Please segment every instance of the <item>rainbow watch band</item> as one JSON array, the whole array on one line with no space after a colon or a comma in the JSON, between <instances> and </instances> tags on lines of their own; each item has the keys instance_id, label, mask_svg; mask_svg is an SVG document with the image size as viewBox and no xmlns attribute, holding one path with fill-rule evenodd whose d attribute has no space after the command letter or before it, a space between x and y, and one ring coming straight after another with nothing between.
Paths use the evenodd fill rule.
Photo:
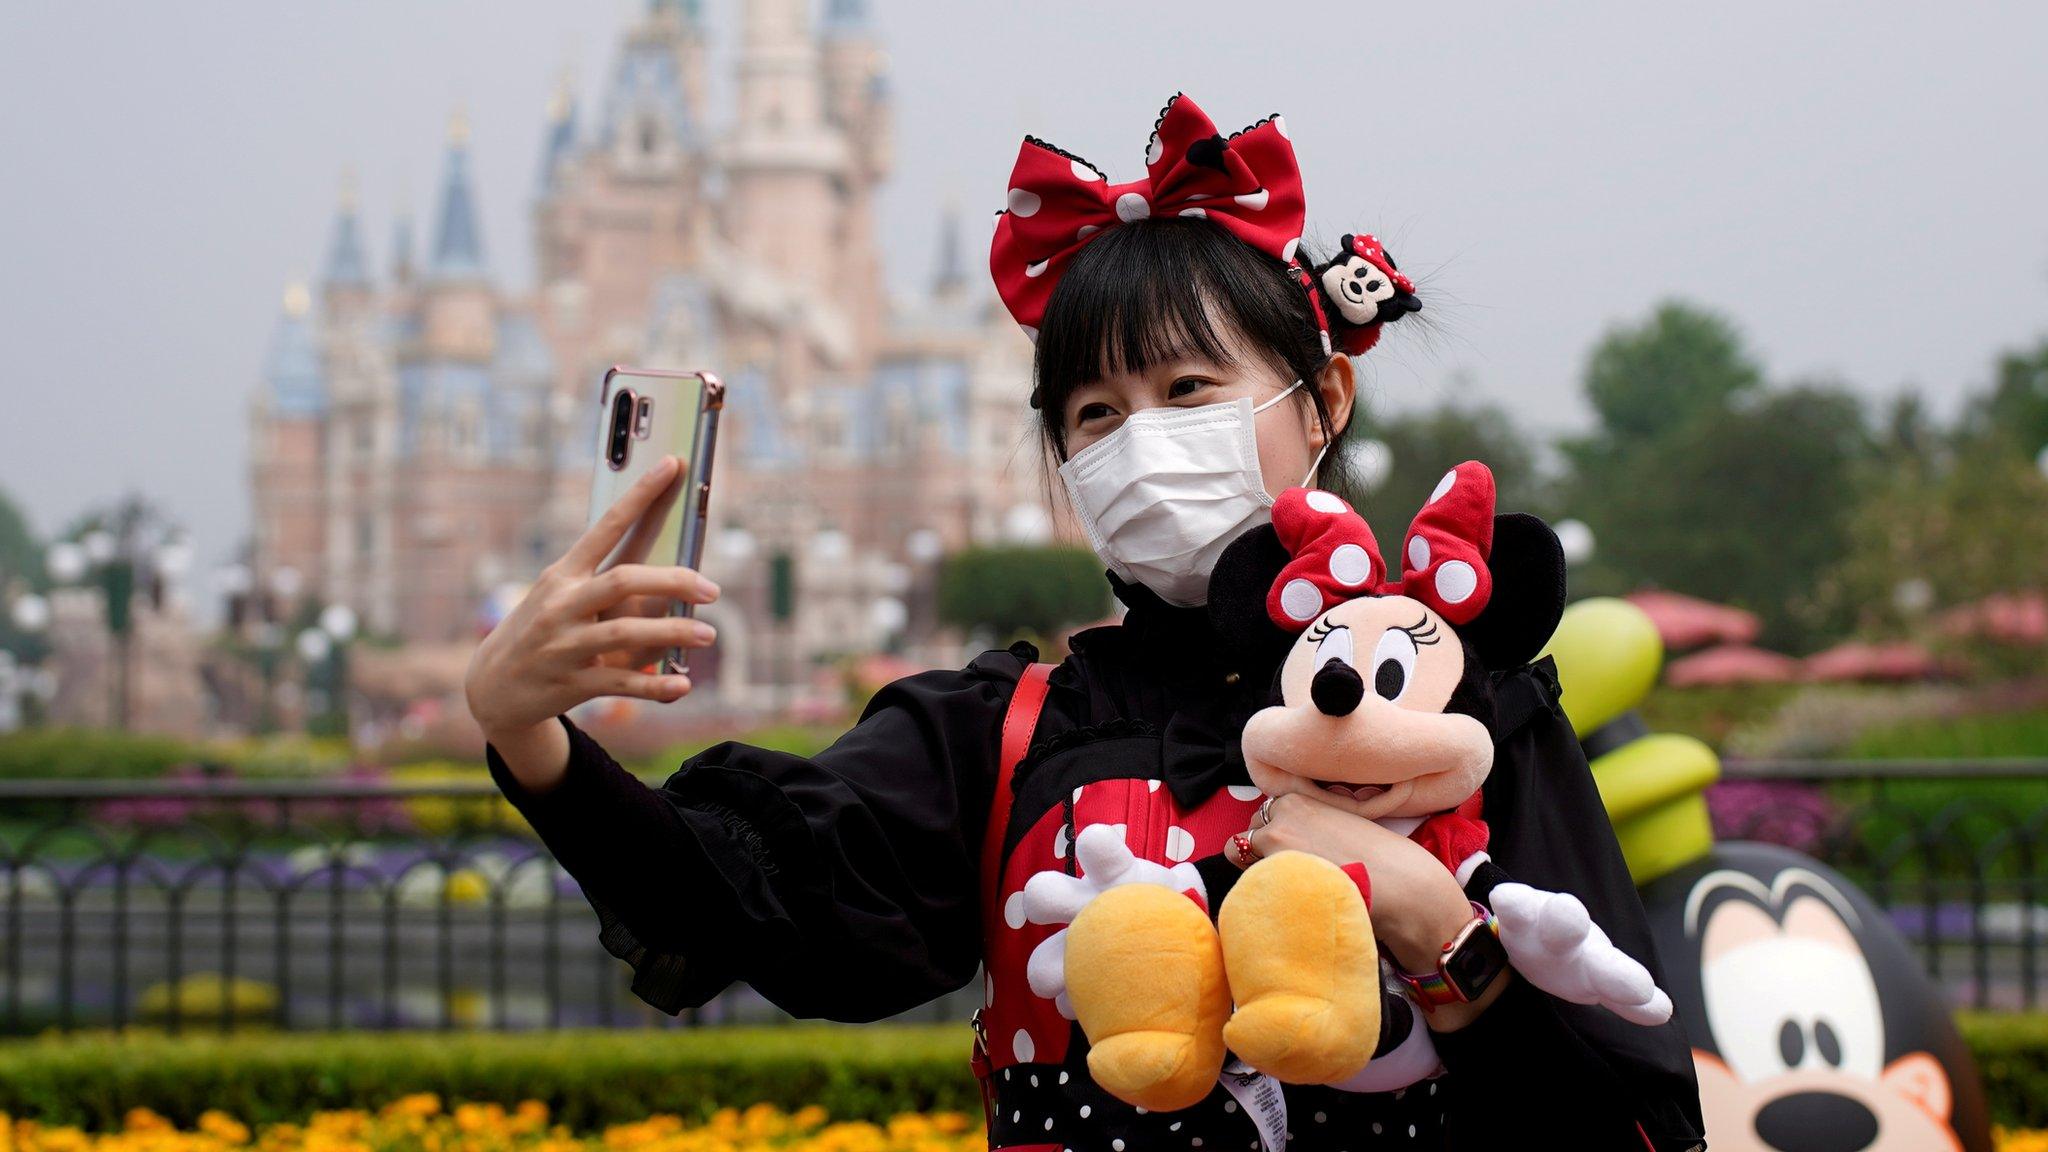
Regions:
<instances>
[{"instance_id":1,"label":"rainbow watch band","mask_svg":"<svg viewBox=\"0 0 2048 1152\"><path fill-rule=\"evenodd\" d=\"M1445 963L1456 949L1467 939L1481 922L1497 940L1500 932L1498 921L1491 909L1476 901L1469 901L1476 918L1451 942L1446 944L1436 969L1424 974L1396 973L1409 989L1418 1003L1427 1011L1447 1005L1467 1002L1467 998L1451 981L1445 971Z\"/></svg>"}]
</instances>

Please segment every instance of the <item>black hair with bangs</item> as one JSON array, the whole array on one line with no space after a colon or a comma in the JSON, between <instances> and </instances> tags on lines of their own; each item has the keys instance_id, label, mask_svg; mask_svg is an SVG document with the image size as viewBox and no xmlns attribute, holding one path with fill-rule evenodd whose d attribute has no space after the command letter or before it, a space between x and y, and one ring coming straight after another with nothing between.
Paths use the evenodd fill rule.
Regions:
<instances>
[{"instance_id":1,"label":"black hair with bangs","mask_svg":"<svg viewBox=\"0 0 2048 1152\"><path fill-rule=\"evenodd\" d=\"M1113 227L1078 252L1049 297L1036 342L1033 406L1039 410L1041 432L1054 460L1065 460L1065 403L1077 388L1112 374L1139 371L1167 359L1194 353L1225 366L1240 366L1247 347L1292 378L1311 382L1300 392L1314 408L1331 444L1341 435L1313 382L1329 361L1307 292L1276 259L1262 254L1213 223L1198 218L1149 218ZM1335 471L1336 452L1325 456L1324 476Z\"/></svg>"}]
</instances>

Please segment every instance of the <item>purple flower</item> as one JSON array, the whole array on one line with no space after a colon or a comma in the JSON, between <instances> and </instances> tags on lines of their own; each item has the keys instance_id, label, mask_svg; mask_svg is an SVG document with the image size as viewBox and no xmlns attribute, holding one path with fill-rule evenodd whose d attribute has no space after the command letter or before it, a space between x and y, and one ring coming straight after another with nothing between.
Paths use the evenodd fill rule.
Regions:
<instances>
[{"instance_id":1,"label":"purple flower","mask_svg":"<svg viewBox=\"0 0 2048 1152\"><path fill-rule=\"evenodd\" d=\"M1706 792L1715 838L1763 841L1805 852L1813 852L1824 843L1839 813L1819 786L1802 782L1735 780L1719 782Z\"/></svg>"}]
</instances>

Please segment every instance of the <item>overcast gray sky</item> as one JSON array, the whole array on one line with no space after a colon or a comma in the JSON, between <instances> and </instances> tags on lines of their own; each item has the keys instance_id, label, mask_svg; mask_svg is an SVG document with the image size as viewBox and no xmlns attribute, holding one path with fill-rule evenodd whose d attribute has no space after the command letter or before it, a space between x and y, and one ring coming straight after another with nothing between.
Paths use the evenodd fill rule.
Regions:
<instances>
[{"instance_id":1,"label":"overcast gray sky","mask_svg":"<svg viewBox=\"0 0 2048 1152\"><path fill-rule=\"evenodd\" d=\"M1448 335L1434 350L1396 339L1370 359L1384 404L1422 404L1455 394L1501 402L1532 428L1557 431L1584 421L1575 383L1586 349L1604 328L1676 293L1732 314L1777 377L1836 376L1872 398L1919 386L1944 413L1987 378L1994 352L2048 332L2048 5L1716 3L1432 4L870 0L893 57L899 165L882 206L897 290L919 289L933 261L938 210L951 197L970 210L968 240L978 257L1020 136L1034 131L1132 180L1156 109L1177 88L1192 93L1225 131L1283 110L1304 166L1313 234L1375 229L1414 272ZM0 483L45 531L133 486L154 495L194 529L208 561L224 557L246 529L246 408L286 283L318 269L343 167L354 168L380 269L396 207L411 206L424 236L449 109L469 109L490 264L513 286L530 278L529 211L545 99L564 65L594 94L636 0L365 0L321 6L253 0L171 4L14 1L0 22ZM739 0L710 0L714 36L731 36Z\"/></svg>"}]
</instances>

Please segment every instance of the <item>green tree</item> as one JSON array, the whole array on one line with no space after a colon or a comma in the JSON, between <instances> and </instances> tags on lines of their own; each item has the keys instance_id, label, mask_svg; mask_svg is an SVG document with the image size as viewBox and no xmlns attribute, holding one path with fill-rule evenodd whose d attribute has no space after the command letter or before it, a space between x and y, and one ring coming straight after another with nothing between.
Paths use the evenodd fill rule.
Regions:
<instances>
[{"instance_id":1,"label":"green tree","mask_svg":"<svg viewBox=\"0 0 2048 1152\"><path fill-rule=\"evenodd\" d=\"M967 549L947 557L939 575L938 602L940 616L947 624L969 630L989 629L1001 640L1020 634L1041 640L1062 627L1098 619L1108 614L1111 597L1100 563L1089 549L1070 547L1009 546Z\"/></svg>"},{"instance_id":2,"label":"green tree","mask_svg":"<svg viewBox=\"0 0 2048 1152\"><path fill-rule=\"evenodd\" d=\"M1988 446L2001 446L2031 461L2048 448L2048 338L2031 348L2007 352L1999 358L1994 383L1989 391L1969 406L1962 425L1965 436Z\"/></svg>"},{"instance_id":3,"label":"green tree","mask_svg":"<svg viewBox=\"0 0 2048 1152\"><path fill-rule=\"evenodd\" d=\"M1873 449L1860 406L1842 390L1818 385L1767 392L1760 367L1727 320L1689 305L1670 301L1641 323L1612 329L1588 357L1584 388L1600 420L1595 434L1561 445L1570 466L1561 510L1588 523L1598 541L1594 561L1573 573L1574 589L1582 593L1618 593L1644 586L1663 587L1749 608L1764 618L1766 642L1796 649L1813 645L1844 624L1841 601L1816 594L1848 550L1849 526L1862 497L1857 484ZM1916 436L1922 418L1909 412L1896 414L1891 436Z\"/></svg>"},{"instance_id":4,"label":"green tree","mask_svg":"<svg viewBox=\"0 0 2048 1152\"><path fill-rule=\"evenodd\" d=\"M1763 372L1742 345L1740 334L1727 319L1684 302L1668 301L1659 305L1647 320L1637 325L1614 327L1595 347L1585 368L1584 389L1606 435L1623 442L1652 438L1680 427L1697 414L1725 411L1735 400L1761 387Z\"/></svg>"},{"instance_id":5,"label":"green tree","mask_svg":"<svg viewBox=\"0 0 2048 1152\"><path fill-rule=\"evenodd\" d=\"M1993 595L2041 588L2048 579L2048 485L2026 447L2026 376L2030 360L2048 366L2048 344L2038 352L2005 354L1993 389L1969 403L1960 426L1951 433L1919 425L1914 436L1900 435L1900 412L1912 403L1900 402L1878 466L1871 468L1850 531L1851 549L1818 590L1834 614L1852 619L1861 631L1885 634L1909 634L1928 612Z\"/></svg>"},{"instance_id":6,"label":"green tree","mask_svg":"<svg viewBox=\"0 0 2048 1152\"><path fill-rule=\"evenodd\" d=\"M25 517L5 493L0 491L0 649L29 661L40 659L47 647L47 638L23 630L15 622L11 608L17 597L46 589L48 584L41 547Z\"/></svg>"},{"instance_id":7,"label":"green tree","mask_svg":"<svg viewBox=\"0 0 2048 1152\"><path fill-rule=\"evenodd\" d=\"M1808 387L1770 396L1745 408L1703 413L1659 440L1657 450L1627 452L1607 474L1607 487L1581 512L1595 531L1600 565L1625 587L1650 584L1748 608L1764 618L1767 642L1794 648L1809 647L1841 623L1816 610L1815 587L1847 551L1850 522L1858 503L1857 465L1869 450L1857 401L1838 390Z\"/></svg>"},{"instance_id":8,"label":"green tree","mask_svg":"<svg viewBox=\"0 0 2048 1152\"><path fill-rule=\"evenodd\" d=\"M1388 466L1384 479L1369 491L1352 493L1354 505L1379 532L1397 540L1447 469L1469 459L1487 464L1495 476L1501 510L1542 512L1542 501L1532 451L1505 411L1492 405L1464 407L1446 402L1432 410L1395 416L1382 421L1367 420L1353 435L1385 445Z\"/></svg>"},{"instance_id":9,"label":"green tree","mask_svg":"<svg viewBox=\"0 0 2048 1152\"><path fill-rule=\"evenodd\" d=\"M27 520L13 501L4 491L0 491L0 587L42 588L46 585L41 546Z\"/></svg>"},{"instance_id":10,"label":"green tree","mask_svg":"<svg viewBox=\"0 0 2048 1152\"><path fill-rule=\"evenodd\" d=\"M1872 483L1852 522L1850 551L1816 589L1821 610L1869 635L1905 636L1923 633L1928 614L1990 595L2042 588L2048 564L2048 484L2032 466L2010 455L1966 452L1939 469L1901 470ZM1987 668L2038 661L2037 653L2005 653L1986 649L1972 654Z\"/></svg>"}]
</instances>

